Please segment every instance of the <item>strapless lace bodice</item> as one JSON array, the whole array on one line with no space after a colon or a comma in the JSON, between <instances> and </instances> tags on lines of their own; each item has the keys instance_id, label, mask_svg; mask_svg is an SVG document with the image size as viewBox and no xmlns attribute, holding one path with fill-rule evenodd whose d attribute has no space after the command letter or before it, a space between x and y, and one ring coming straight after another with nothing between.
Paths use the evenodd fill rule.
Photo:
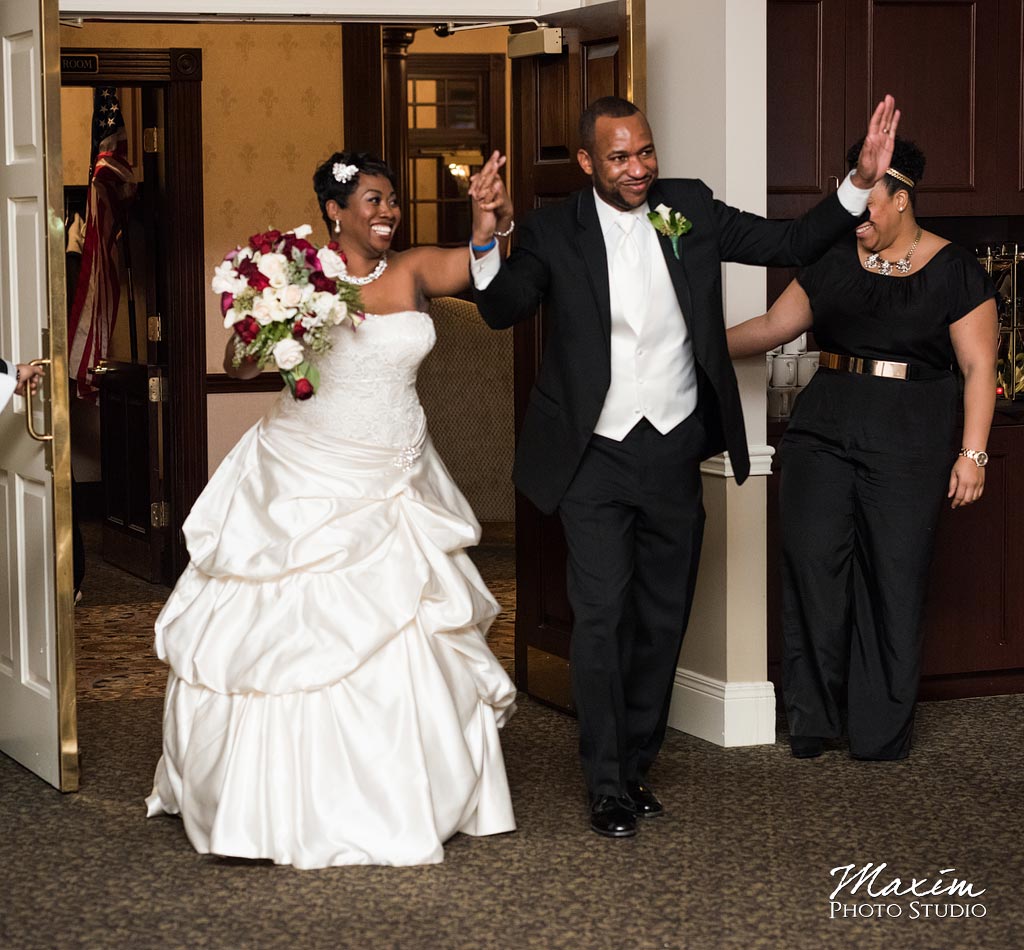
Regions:
<instances>
[{"instance_id":1,"label":"strapless lace bodice","mask_svg":"<svg viewBox=\"0 0 1024 950\"><path fill-rule=\"evenodd\" d=\"M435 343L435 331L430 315L417 311L406 311L382 315L367 314L367 319L355 330L347 323L332 330L332 349L316 359L321 379L315 396L305 401L295 401L286 388L277 408L279 414L299 419L307 426L346 440L381 446L398 447L412 445L423 431L424 417L416 389L416 377L419 366Z\"/></svg>"}]
</instances>

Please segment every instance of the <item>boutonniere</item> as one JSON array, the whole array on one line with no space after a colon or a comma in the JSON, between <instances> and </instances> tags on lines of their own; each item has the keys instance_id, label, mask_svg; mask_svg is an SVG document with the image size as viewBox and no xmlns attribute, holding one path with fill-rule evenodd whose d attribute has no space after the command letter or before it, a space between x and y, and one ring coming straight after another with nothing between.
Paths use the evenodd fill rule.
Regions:
<instances>
[{"instance_id":1,"label":"boutonniere","mask_svg":"<svg viewBox=\"0 0 1024 950\"><path fill-rule=\"evenodd\" d=\"M679 260L679 238L691 230L692 222L676 211L663 204L659 204L653 212L648 212L648 218L657 231L670 239L675 257Z\"/></svg>"}]
</instances>

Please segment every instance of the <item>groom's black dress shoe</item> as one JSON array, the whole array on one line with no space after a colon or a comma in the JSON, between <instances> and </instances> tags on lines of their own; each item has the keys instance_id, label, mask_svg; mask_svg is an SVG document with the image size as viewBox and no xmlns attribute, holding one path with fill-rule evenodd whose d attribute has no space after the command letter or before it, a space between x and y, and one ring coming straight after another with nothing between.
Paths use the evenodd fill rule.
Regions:
<instances>
[{"instance_id":1,"label":"groom's black dress shoe","mask_svg":"<svg viewBox=\"0 0 1024 950\"><path fill-rule=\"evenodd\" d=\"M820 756L823 751L823 739L815 736L800 736L794 735L790 737L791 754L795 757L801 759L814 758Z\"/></svg>"},{"instance_id":2,"label":"groom's black dress shoe","mask_svg":"<svg viewBox=\"0 0 1024 950\"><path fill-rule=\"evenodd\" d=\"M636 832L636 814L630 801L620 797L608 795L602 795L594 798L591 805L590 820L592 830L601 835L614 838L635 836Z\"/></svg>"},{"instance_id":3,"label":"groom's black dress shoe","mask_svg":"<svg viewBox=\"0 0 1024 950\"><path fill-rule=\"evenodd\" d=\"M662 804L651 788L640 781L626 782L626 791L634 806L634 811L639 817L648 818L656 817L662 814L664 810Z\"/></svg>"}]
</instances>

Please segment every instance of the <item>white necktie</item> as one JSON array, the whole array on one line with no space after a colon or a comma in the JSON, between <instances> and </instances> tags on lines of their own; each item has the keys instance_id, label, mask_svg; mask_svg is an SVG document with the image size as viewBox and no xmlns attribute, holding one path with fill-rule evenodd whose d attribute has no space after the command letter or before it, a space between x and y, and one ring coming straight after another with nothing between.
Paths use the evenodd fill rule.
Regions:
<instances>
[{"instance_id":1,"label":"white necktie","mask_svg":"<svg viewBox=\"0 0 1024 950\"><path fill-rule=\"evenodd\" d=\"M637 219L635 215L626 213L616 215L616 223L623 232L617 248L616 257L620 259L622 265L629 268L634 269L638 267L640 262L640 254L635 235L632 232Z\"/></svg>"},{"instance_id":2,"label":"white necktie","mask_svg":"<svg viewBox=\"0 0 1024 950\"><path fill-rule=\"evenodd\" d=\"M622 233L615 252L611 269L614 283L613 293L617 294L623 313L635 332L640 333L648 285L648 276L634 229L638 219L636 215L627 213L617 214L615 221Z\"/></svg>"}]
</instances>

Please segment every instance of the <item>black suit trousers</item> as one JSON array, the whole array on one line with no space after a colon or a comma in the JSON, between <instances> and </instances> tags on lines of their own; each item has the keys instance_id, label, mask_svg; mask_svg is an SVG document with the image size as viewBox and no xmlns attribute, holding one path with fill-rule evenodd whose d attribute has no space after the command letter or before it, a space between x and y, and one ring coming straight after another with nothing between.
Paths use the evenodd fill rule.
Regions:
<instances>
[{"instance_id":1,"label":"black suit trousers","mask_svg":"<svg viewBox=\"0 0 1024 950\"><path fill-rule=\"evenodd\" d=\"M691 607L704 526L700 464L706 435L697 412L663 436L644 419L621 442L594 435L559 508L568 546L568 593L574 616L570 656L573 696L579 718L581 761L590 795L620 794L626 781L644 779L664 739L677 658Z\"/></svg>"}]
</instances>

